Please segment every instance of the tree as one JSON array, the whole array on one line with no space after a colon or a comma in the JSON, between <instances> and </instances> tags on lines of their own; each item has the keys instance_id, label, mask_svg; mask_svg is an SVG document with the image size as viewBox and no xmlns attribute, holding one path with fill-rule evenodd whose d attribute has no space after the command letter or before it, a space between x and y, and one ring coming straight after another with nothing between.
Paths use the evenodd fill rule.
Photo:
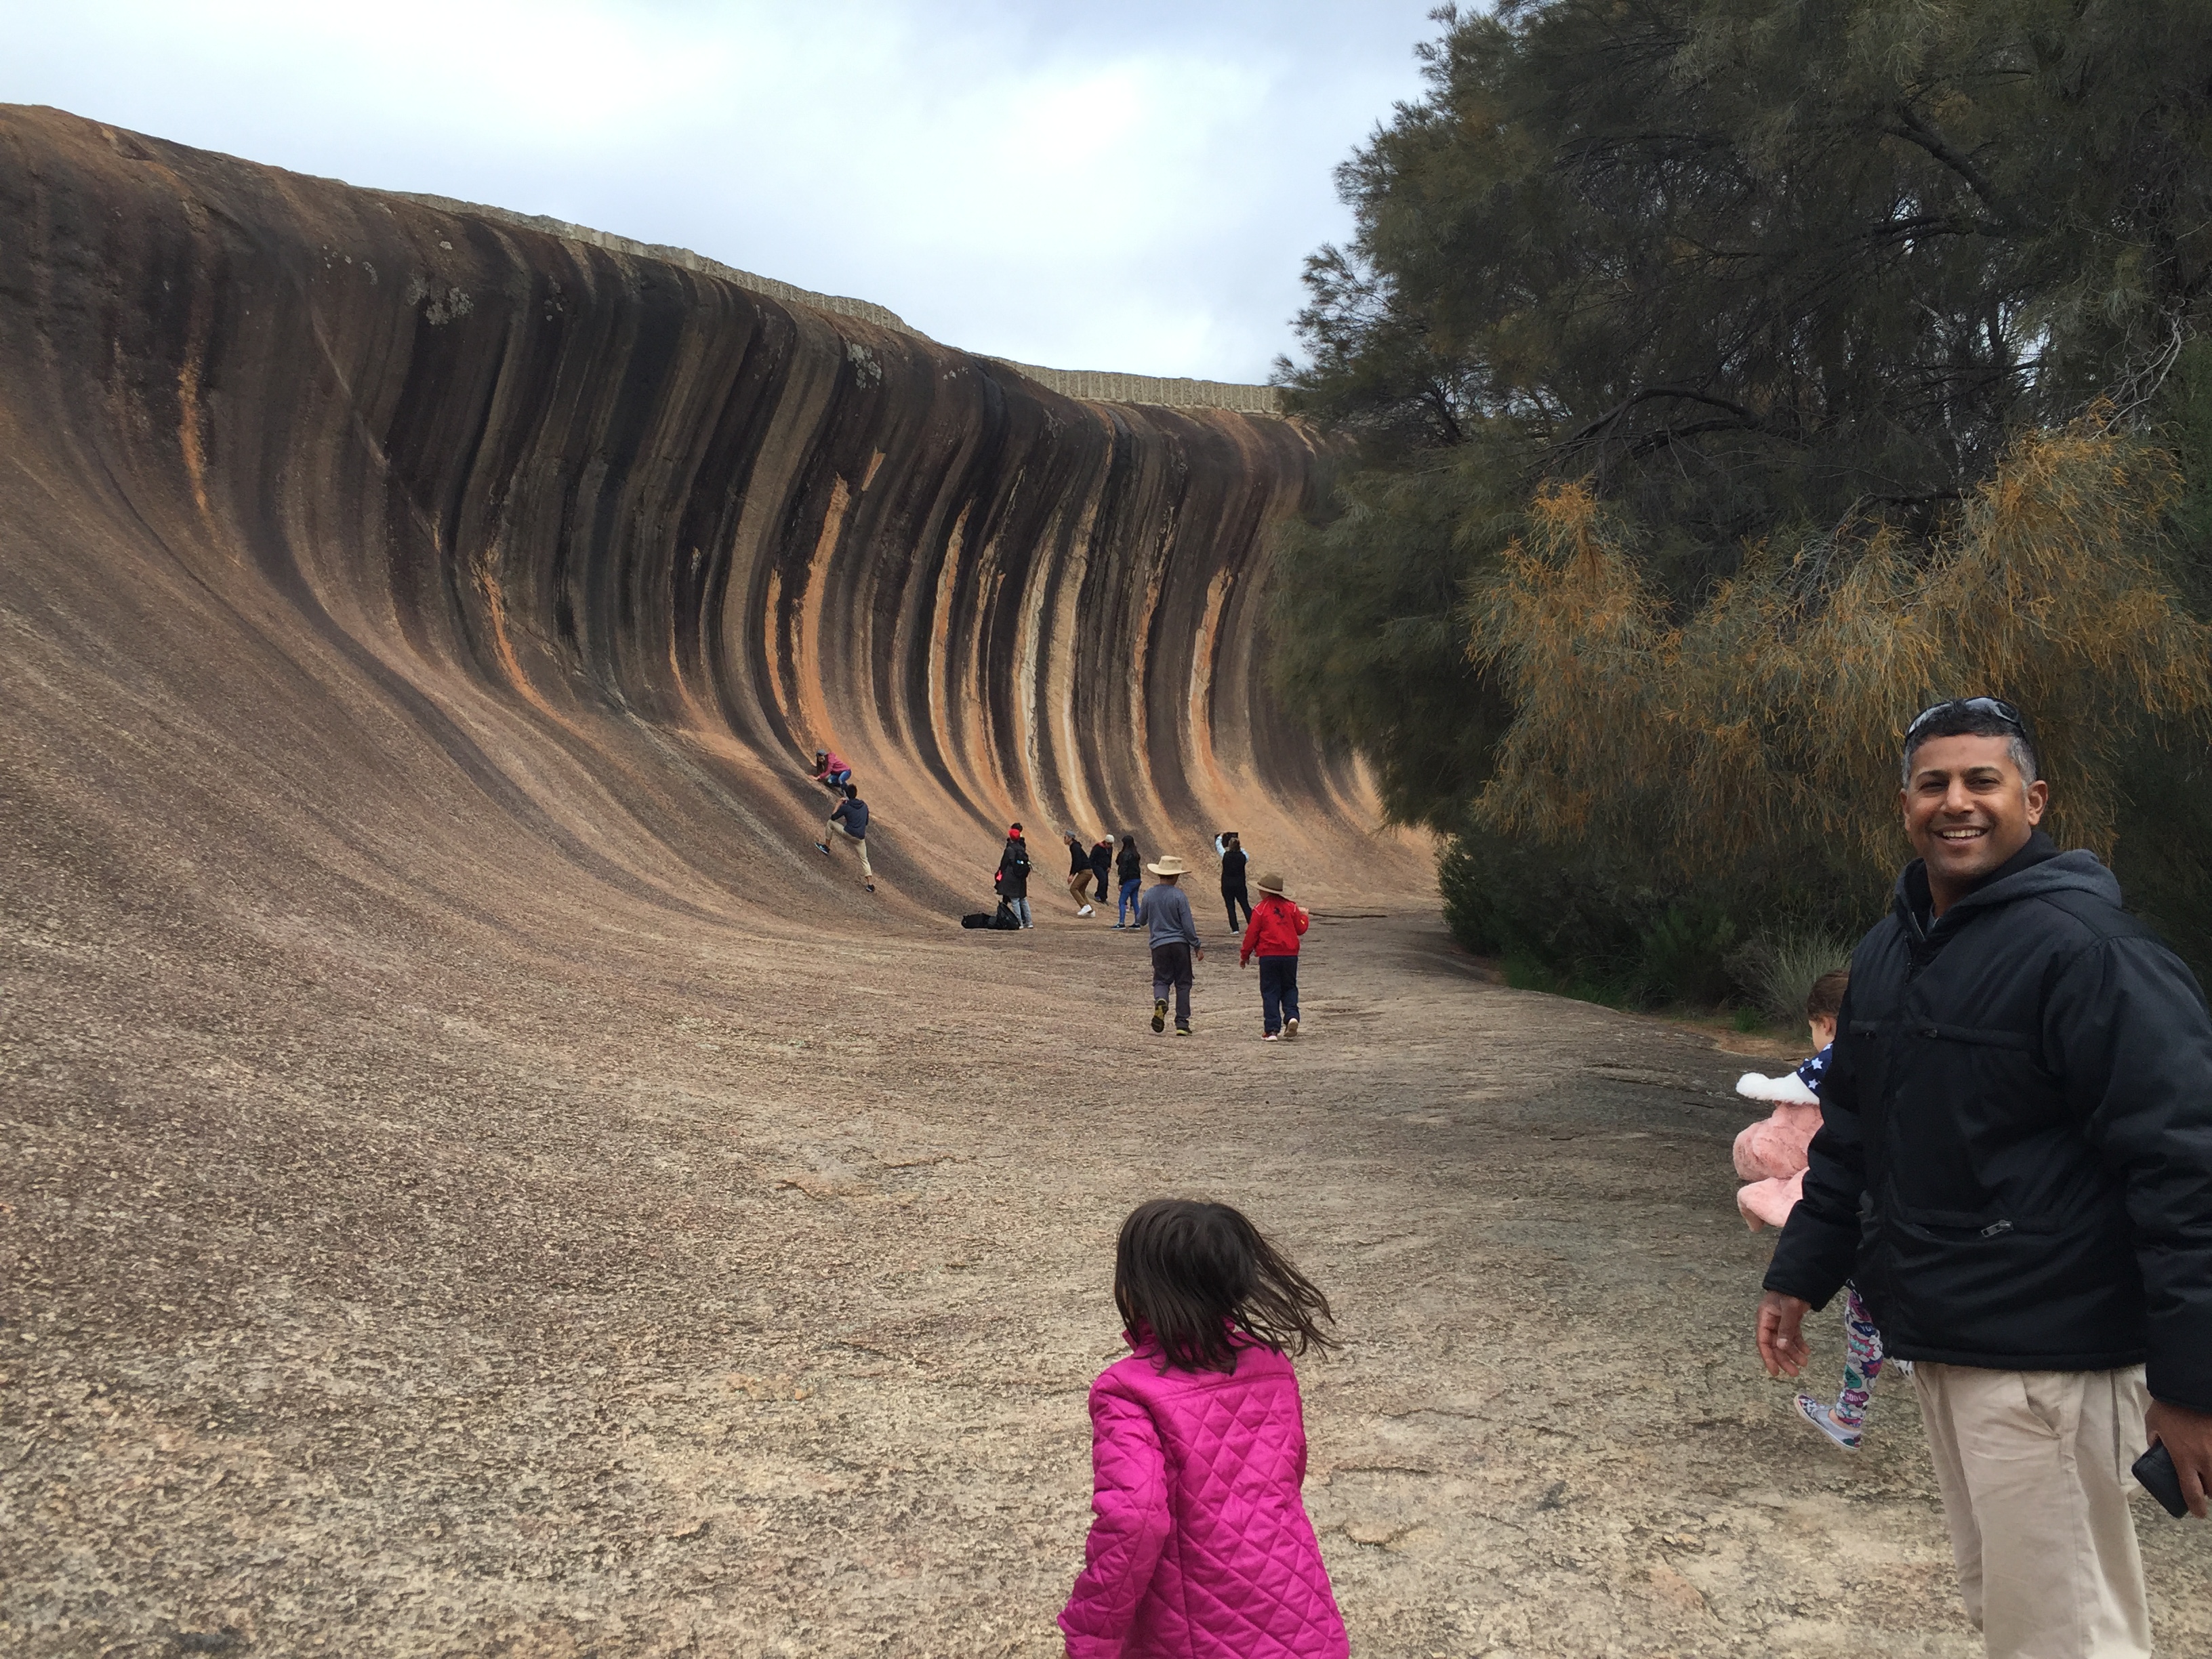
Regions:
<instances>
[{"instance_id":1,"label":"tree","mask_svg":"<svg viewBox=\"0 0 2212 1659\"><path fill-rule=\"evenodd\" d=\"M1910 606L1972 549L2010 545L1973 527L2008 456L2015 479L2049 462L2061 430L2075 467L2101 444L2140 478L2159 471L2141 447L2168 417L2212 274L2212 39L2200 0L1505 0L1492 16L1437 12L1442 34L1421 50L1429 87L1339 170L1356 235L1309 261L1304 367L1279 366L1295 407L1358 440L1334 516L1292 531L1282 567L1298 579L1276 613L1284 687L1323 729L1367 749L1400 817L1492 836L1556 837L1559 818L1515 809L1514 764L1576 721L1601 730L1620 781L1590 823L1639 823L1627 781L1664 764L1719 779L1759 675L1711 681L1700 728L1620 720L1528 675L1489 633L1569 509L1602 531L1616 596L1633 602L1559 635L1552 669L1571 678L1607 653L1638 695L1686 694L1681 653L1725 647L1782 673L1790 648L1841 641L1849 604L1888 673L1850 707L1875 748L1971 668L1916 629ZM2118 559L2191 621L2190 535L2168 535L2202 497L2188 457L2152 515L2133 514L2124 551L2082 526L2071 544ZM2084 821L2124 842L2124 749L2200 741L2179 702L2163 722L2068 710L2109 738L2082 749ZM2126 673L2068 680L2066 694L2130 709ZM2075 472L2067 500L2102 501Z\"/></svg>"}]
</instances>

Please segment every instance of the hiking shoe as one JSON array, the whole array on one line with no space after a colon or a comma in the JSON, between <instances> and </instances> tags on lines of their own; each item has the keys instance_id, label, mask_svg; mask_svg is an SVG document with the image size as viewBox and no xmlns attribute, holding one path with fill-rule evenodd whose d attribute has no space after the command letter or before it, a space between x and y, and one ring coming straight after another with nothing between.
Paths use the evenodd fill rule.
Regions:
<instances>
[{"instance_id":1,"label":"hiking shoe","mask_svg":"<svg viewBox=\"0 0 2212 1659\"><path fill-rule=\"evenodd\" d=\"M1190 1026L1177 1026L1175 1034L1180 1037L1188 1037L1193 1034Z\"/></svg>"},{"instance_id":2,"label":"hiking shoe","mask_svg":"<svg viewBox=\"0 0 2212 1659\"><path fill-rule=\"evenodd\" d=\"M1156 1001L1151 1022L1151 1028L1155 1034L1163 1033L1166 1027L1167 1003L1164 999Z\"/></svg>"},{"instance_id":3,"label":"hiking shoe","mask_svg":"<svg viewBox=\"0 0 2212 1659\"><path fill-rule=\"evenodd\" d=\"M1286 1018L1281 1033L1285 1039L1295 1039L1298 1034L1299 1022L1296 1016Z\"/></svg>"},{"instance_id":4,"label":"hiking shoe","mask_svg":"<svg viewBox=\"0 0 2212 1659\"><path fill-rule=\"evenodd\" d=\"M1796 1408L1799 1414L1825 1434L1832 1443L1844 1450L1855 1451L1860 1448L1863 1431L1844 1427L1834 1419L1832 1405L1800 1394L1796 1398Z\"/></svg>"},{"instance_id":5,"label":"hiking shoe","mask_svg":"<svg viewBox=\"0 0 2212 1659\"><path fill-rule=\"evenodd\" d=\"M814 843L825 857L830 855L830 848L825 842L818 842Z\"/></svg>"}]
</instances>

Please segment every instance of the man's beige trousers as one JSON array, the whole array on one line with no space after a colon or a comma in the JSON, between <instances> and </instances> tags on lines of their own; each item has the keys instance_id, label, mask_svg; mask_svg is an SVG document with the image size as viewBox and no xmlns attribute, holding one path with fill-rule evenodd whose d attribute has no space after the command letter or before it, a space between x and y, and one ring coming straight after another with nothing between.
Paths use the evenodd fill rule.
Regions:
<instances>
[{"instance_id":1,"label":"man's beige trousers","mask_svg":"<svg viewBox=\"0 0 2212 1659\"><path fill-rule=\"evenodd\" d=\"M2149 1402L2142 1367L2111 1372L2003 1371L1923 1362L1915 1366L1914 1380L1948 1523L1966 1608L1984 1635L1989 1659L2146 1659L2151 1651L2147 1592L2130 1507L2130 1464L2147 1444L2144 1416Z\"/></svg>"},{"instance_id":2,"label":"man's beige trousers","mask_svg":"<svg viewBox=\"0 0 2212 1659\"><path fill-rule=\"evenodd\" d=\"M841 838L857 850L864 880L872 882L872 873L865 838L853 836L841 821L832 819L826 823L825 843L834 847Z\"/></svg>"}]
</instances>

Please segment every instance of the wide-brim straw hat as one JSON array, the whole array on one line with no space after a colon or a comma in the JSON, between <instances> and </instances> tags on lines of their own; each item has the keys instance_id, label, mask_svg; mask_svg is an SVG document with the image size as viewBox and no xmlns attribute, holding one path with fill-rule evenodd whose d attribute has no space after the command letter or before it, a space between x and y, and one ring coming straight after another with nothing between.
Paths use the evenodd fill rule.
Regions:
<instances>
[{"instance_id":1,"label":"wide-brim straw hat","mask_svg":"<svg viewBox=\"0 0 2212 1659\"><path fill-rule=\"evenodd\" d=\"M1283 878L1278 874L1269 873L1259 876L1256 884L1260 891L1285 897Z\"/></svg>"},{"instance_id":2,"label":"wide-brim straw hat","mask_svg":"<svg viewBox=\"0 0 2212 1659\"><path fill-rule=\"evenodd\" d=\"M1157 861L1149 865L1147 868L1155 875L1164 877L1182 875L1188 872L1188 867L1181 858L1172 855L1164 855Z\"/></svg>"}]
</instances>

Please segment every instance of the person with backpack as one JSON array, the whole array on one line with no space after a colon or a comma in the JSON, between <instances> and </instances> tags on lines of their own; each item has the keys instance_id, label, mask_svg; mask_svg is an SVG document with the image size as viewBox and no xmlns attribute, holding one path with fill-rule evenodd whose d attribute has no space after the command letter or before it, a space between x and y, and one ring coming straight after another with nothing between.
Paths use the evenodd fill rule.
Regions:
<instances>
[{"instance_id":1,"label":"person with backpack","mask_svg":"<svg viewBox=\"0 0 2212 1659\"><path fill-rule=\"evenodd\" d=\"M1006 902L1024 929L1034 926L1026 888L1031 867L1021 823L1012 823L994 877L994 885L1000 898Z\"/></svg>"},{"instance_id":2,"label":"person with backpack","mask_svg":"<svg viewBox=\"0 0 2212 1659\"><path fill-rule=\"evenodd\" d=\"M1249 966L1255 956L1259 959L1263 1018L1263 1041L1295 1040L1299 1030L1297 972L1300 940L1310 923L1308 911L1287 899L1281 876L1270 873L1258 878L1261 899L1247 927L1240 950L1240 966Z\"/></svg>"},{"instance_id":3,"label":"person with backpack","mask_svg":"<svg viewBox=\"0 0 2212 1659\"><path fill-rule=\"evenodd\" d=\"M1164 1199L1141 1204L1122 1223L1115 1249L1113 1296L1130 1354L1105 1369L1090 1390L1094 1492L1084 1565L1059 1620L1068 1659L1346 1659L1348 1638L1301 1493L1309 1459L1293 1354L1335 1346L1320 1328L1333 1318L1325 1296L1240 1212L1224 1205Z\"/></svg>"},{"instance_id":4,"label":"person with backpack","mask_svg":"<svg viewBox=\"0 0 2212 1659\"><path fill-rule=\"evenodd\" d=\"M1124 833L1115 865L1118 881L1117 930L1135 925L1140 917L1139 891L1141 884L1142 858L1133 836Z\"/></svg>"},{"instance_id":5,"label":"person with backpack","mask_svg":"<svg viewBox=\"0 0 2212 1659\"><path fill-rule=\"evenodd\" d=\"M848 783L843 787L844 799L832 812L825 826L825 838L815 843L826 857L830 855L830 837L838 837L852 844L857 852L866 890L875 891L866 839L871 811L860 798L856 786Z\"/></svg>"}]
</instances>

